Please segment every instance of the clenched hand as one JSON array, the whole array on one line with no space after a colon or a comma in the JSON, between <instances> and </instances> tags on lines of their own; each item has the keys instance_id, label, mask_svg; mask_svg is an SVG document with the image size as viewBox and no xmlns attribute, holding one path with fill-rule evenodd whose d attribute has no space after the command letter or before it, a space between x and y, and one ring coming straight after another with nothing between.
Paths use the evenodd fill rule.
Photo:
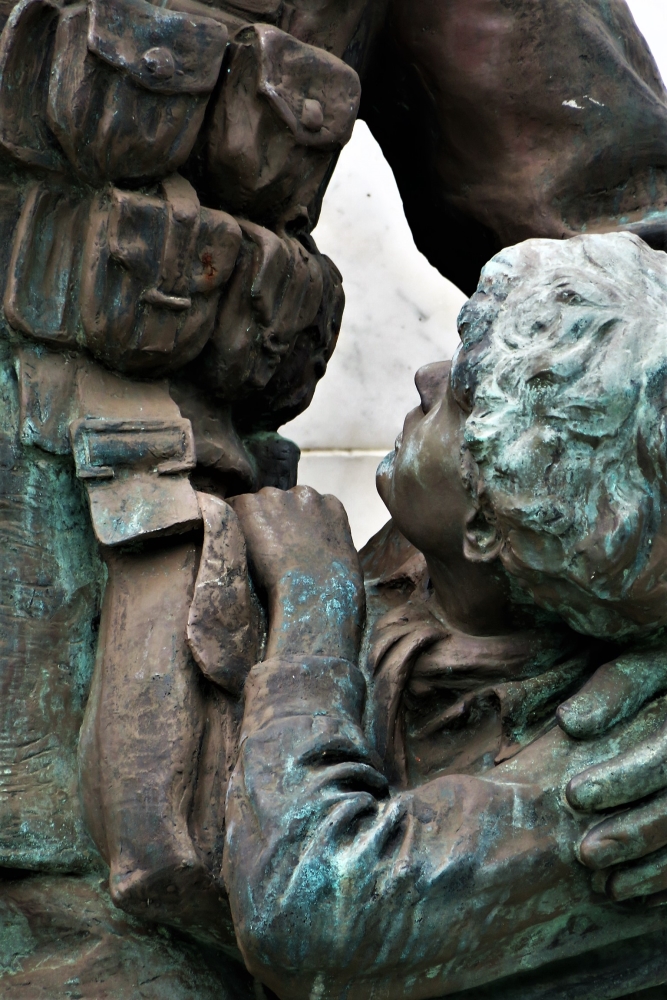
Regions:
<instances>
[{"instance_id":1,"label":"clenched hand","mask_svg":"<svg viewBox=\"0 0 667 1000\"><path fill-rule=\"evenodd\" d=\"M334 496L319 494L309 487L299 486L287 491L267 487L255 494L242 495L230 501L239 519L246 538L251 573L258 588L266 593L269 611L269 633L266 656L323 655L355 660L359 649L365 604L362 573L343 506Z\"/></svg>"}]
</instances>

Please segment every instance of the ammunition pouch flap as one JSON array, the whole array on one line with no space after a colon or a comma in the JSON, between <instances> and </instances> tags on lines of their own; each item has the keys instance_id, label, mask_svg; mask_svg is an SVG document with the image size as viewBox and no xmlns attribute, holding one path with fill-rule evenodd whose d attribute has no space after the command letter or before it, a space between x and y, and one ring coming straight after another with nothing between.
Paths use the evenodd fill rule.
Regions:
<instances>
[{"instance_id":1,"label":"ammunition pouch flap","mask_svg":"<svg viewBox=\"0 0 667 1000\"><path fill-rule=\"evenodd\" d=\"M249 39L255 50L257 61L257 92L267 100L276 114L288 126L300 145L335 152L349 141L357 115L361 91L359 79L355 71L341 60L322 49L307 45L277 28L266 25L255 25L242 35L237 44Z\"/></svg>"},{"instance_id":2,"label":"ammunition pouch flap","mask_svg":"<svg viewBox=\"0 0 667 1000\"><path fill-rule=\"evenodd\" d=\"M224 82L211 113L205 140L207 180L229 209L270 225L280 225L308 214L308 205L314 200L334 156L350 138L358 110L361 90L358 76L352 68L325 50L305 44L274 26L257 24L240 31L234 38Z\"/></svg>"},{"instance_id":3,"label":"ammunition pouch flap","mask_svg":"<svg viewBox=\"0 0 667 1000\"><path fill-rule=\"evenodd\" d=\"M209 94L216 84L227 42L227 31L219 21L203 16L162 9L142 0L90 0L87 39L88 50L116 69L124 71L140 86L150 91L165 93Z\"/></svg>"},{"instance_id":4,"label":"ammunition pouch flap","mask_svg":"<svg viewBox=\"0 0 667 1000\"><path fill-rule=\"evenodd\" d=\"M91 0L90 5L80 4L62 11L56 34L48 100L48 123L75 170L89 181L144 178L168 174L177 169L189 156L203 119L208 98L217 80L228 39L226 27L213 18L161 9L143 0Z\"/></svg>"},{"instance_id":5,"label":"ammunition pouch flap","mask_svg":"<svg viewBox=\"0 0 667 1000\"><path fill-rule=\"evenodd\" d=\"M202 354L201 373L215 391L229 400L236 400L266 385L291 347L299 331L312 323L320 307L323 291L322 270L317 257L306 250L298 240L288 237L281 238L269 230L242 220L243 243L238 262L220 309L212 335Z\"/></svg>"},{"instance_id":6,"label":"ammunition pouch flap","mask_svg":"<svg viewBox=\"0 0 667 1000\"><path fill-rule=\"evenodd\" d=\"M47 127L46 105L55 25L62 5L56 0L22 0L12 11L0 36L0 145L16 159L29 165L56 171L64 168L66 160Z\"/></svg>"},{"instance_id":7,"label":"ammunition pouch flap","mask_svg":"<svg viewBox=\"0 0 667 1000\"><path fill-rule=\"evenodd\" d=\"M217 16L207 16L203 4L187 12L165 10L143 0L92 0L63 8L56 0L22 0L12 13L0 37L0 144L14 157L28 164L63 173L68 163L88 183L101 184L109 180L158 178L176 170L188 158L202 123L208 99L217 81L228 40L228 28Z\"/></svg>"}]
</instances>

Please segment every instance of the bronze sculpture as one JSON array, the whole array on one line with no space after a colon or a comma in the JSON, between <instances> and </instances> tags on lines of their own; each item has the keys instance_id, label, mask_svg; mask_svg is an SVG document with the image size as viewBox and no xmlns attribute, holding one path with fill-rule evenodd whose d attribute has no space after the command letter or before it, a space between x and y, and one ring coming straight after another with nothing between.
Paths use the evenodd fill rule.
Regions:
<instances>
[{"instance_id":1,"label":"bronze sculpture","mask_svg":"<svg viewBox=\"0 0 667 1000\"><path fill-rule=\"evenodd\" d=\"M0 145L2 153L3 303L0 452L3 482L2 651L3 716L0 822L4 954L0 953L4 995L155 996L251 996L261 989L242 968L222 879L226 787L235 761L245 675L265 653L266 611L245 571L245 541L223 498L265 486L292 487L298 453L276 430L307 405L336 343L343 303L340 275L309 236L338 151L349 136L364 88L362 108L394 167L415 234L432 261L469 292L491 253L520 238L628 228L660 247L664 232L664 88L623 3L574 5L563 0L547 13L517 0L509 4L421 4L408 15L400 3L289 4L264 0L214 6L180 0L158 7L139 0L102 0L64 6L45 0L9 5L0 44ZM624 704L632 701L617 676L612 689ZM548 40L554 62L542 63L540 42Z\"/></svg>"},{"instance_id":2,"label":"bronze sculpture","mask_svg":"<svg viewBox=\"0 0 667 1000\"><path fill-rule=\"evenodd\" d=\"M655 905L619 911L608 902L662 889L663 797L640 801L665 785L653 768L633 786L639 811L599 821L593 810L619 806L623 778L614 759L635 744L645 759L665 723L664 697L624 724L666 682L660 652L664 615L664 419L667 259L630 234L528 242L497 255L483 271L479 289L460 314L461 348L453 362L430 366L416 376L423 404L408 415L394 452L378 469L379 488L399 529L424 552L399 550L369 585L366 641L360 635L364 604L360 573L340 504L300 486L287 494L271 489L233 500L248 542L251 568L269 598L269 635L265 657L248 676L240 751L229 794L224 872L238 938L248 965L282 997L626 996L664 981L664 914ZM554 708L611 653L636 689L607 699L609 737L579 740L558 729ZM369 570L391 540L386 532L364 555ZM651 854L637 871L621 863ZM639 831L632 823L644 813L652 819ZM614 643L601 649L590 637Z\"/></svg>"}]
</instances>

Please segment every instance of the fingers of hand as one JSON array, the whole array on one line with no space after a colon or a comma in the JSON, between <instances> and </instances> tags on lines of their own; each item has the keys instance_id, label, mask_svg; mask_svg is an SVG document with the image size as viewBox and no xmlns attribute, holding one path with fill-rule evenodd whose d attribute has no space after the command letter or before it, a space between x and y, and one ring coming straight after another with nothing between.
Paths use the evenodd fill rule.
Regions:
<instances>
[{"instance_id":1,"label":"fingers of hand","mask_svg":"<svg viewBox=\"0 0 667 1000\"><path fill-rule=\"evenodd\" d=\"M561 728L571 736L578 739L588 738L601 734L622 720L634 716L643 703L667 687L667 650L634 652L601 666L578 693L560 706L556 715Z\"/></svg>"},{"instance_id":2,"label":"fingers of hand","mask_svg":"<svg viewBox=\"0 0 667 1000\"><path fill-rule=\"evenodd\" d=\"M231 498L227 501L240 516L256 516L260 511L269 516L289 516L289 514L320 515L325 512L341 523L347 523L347 516L341 502L333 495L322 495L312 488L304 485L299 485L286 491L271 487L264 487L258 493L244 494Z\"/></svg>"},{"instance_id":3,"label":"fingers of hand","mask_svg":"<svg viewBox=\"0 0 667 1000\"><path fill-rule=\"evenodd\" d=\"M347 513L341 501L336 497L330 494L326 494L321 497L323 507L330 519L331 524L345 541L353 544Z\"/></svg>"},{"instance_id":4,"label":"fingers of hand","mask_svg":"<svg viewBox=\"0 0 667 1000\"><path fill-rule=\"evenodd\" d=\"M286 506L298 506L301 510L314 509L319 509L322 505L323 496L311 487L304 485L298 485L283 493Z\"/></svg>"},{"instance_id":5,"label":"fingers of hand","mask_svg":"<svg viewBox=\"0 0 667 1000\"><path fill-rule=\"evenodd\" d=\"M580 859L587 867L596 870L642 858L651 853L667 846L667 792L663 791L648 802L629 811L614 816L596 825L585 836L580 847Z\"/></svg>"},{"instance_id":6,"label":"fingers of hand","mask_svg":"<svg viewBox=\"0 0 667 1000\"><path fill-rule=\"evenodd\" d=\"M567 786L566 793L568 801L573 808L587 812L617 807L643 798L667 787L667 731L663 727L654 735L645 740L633 750L617 758L589 768L572 779Z\"/></svg>"},{"instance_id":7,"label":"fingers of hand","mask_svg":"<svg viewBox=\"0 0 667 1000\"><path fill-rule=\"evenodd\" d=\"M234 510L242 524L251 527L254 522L268 514L277 508L280 509L280 503L282 491L272 488L266 488L258 493L252 494L244 494L231 498L227 501Z\"/></svg>"},{"instance_id":8,"label":"fingers of hand","mask_svg":"<svg viewBox=\"0 0 667 1000\"><path fill-rule=\"evenodd\" d=\"M300 501L304 511L306 511L326 528L326 533L331 543L354 548L347 515L343 505L339 499L331 494L320 494L308 487L298 487L290 491L295 493L300 490Z\"/></svg>"},{"instance_id":9,"label":"fingers of hand","mask_svg":"<svg viewBox=\"0 0 667 1000\"><path fill-rule=\"evenodd\" d=\"M304 532L311 530L314 543L313 556L319 547L322 557L326 560L337 559L347 566L348 572L354 573L359 569L357 553L352 538L347 514L343 505L338 498L330 494L321 495L310 488L299 486L288 492L297 494L304 516L302 526Z\"/></svg>"},{"instance_id":10,"label":"fingers of hand","mask_svg":"<svg viewBox=\"0 0 667 1000\"><path fill-rule=\"evenodd\" d=\"M607 878L604 887L604 891L608 897L615 901L620 902L634 898L652 896L667 889L667 847L651 855L644 861L623 869L614 869Z\"/></svg>"}]
</instances>

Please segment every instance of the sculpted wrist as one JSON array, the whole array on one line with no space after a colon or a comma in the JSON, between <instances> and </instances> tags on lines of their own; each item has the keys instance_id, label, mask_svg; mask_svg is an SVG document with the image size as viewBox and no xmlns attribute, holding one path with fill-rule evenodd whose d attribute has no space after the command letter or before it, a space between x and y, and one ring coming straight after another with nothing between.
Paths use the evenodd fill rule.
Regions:
<instances>
[{"instance_id":1,"label":"sculpted wrist","mask_svg":"<svg viewBox=\"0 0 667 1000\"><path fill-rule=\"evenodd\" d=\"M303 607L299 616L278 615L270 625L266 656L331 656L352 660L356 659L358 646L357 637L359 630L348 626L341 628L336 624L331 622L321 608L314 606L310 608Z\"/></svg>"},{"instance_id":2,"label":"sculpted wrist","mask_svg":"<svg viewBox=\"0 0 667 1000\"><path fill-rule=\"evenodd\" d=\"M267 656L306 655L335 656L355 660L358 650L363 602L358 586L349 577L337 572L333 565L334 574L324 580L297 570L289 570L276 587L271 604L269 635Z\"/></svg>"}]
</instances>

